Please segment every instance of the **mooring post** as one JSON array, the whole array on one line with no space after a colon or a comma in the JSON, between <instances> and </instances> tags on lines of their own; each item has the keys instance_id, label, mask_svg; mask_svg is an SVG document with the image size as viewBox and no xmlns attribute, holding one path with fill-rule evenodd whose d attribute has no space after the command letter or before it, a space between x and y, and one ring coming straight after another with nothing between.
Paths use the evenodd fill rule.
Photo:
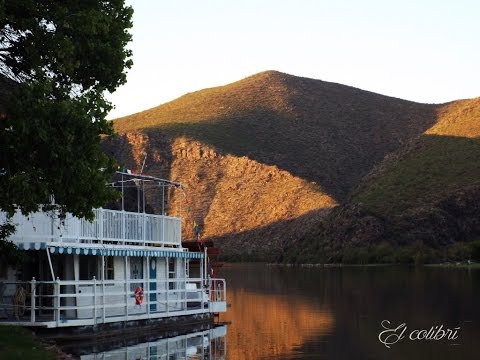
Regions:
<instances>
[{"instance_id":1,"label":"mooring post","mask_svg":"<svg viewBox=\"0 0 480 360\"><path fill-rule=\"evenodd\" d=\"M61 312L60 307L61 303L60 296L60 280L58 276L56 279L55 285L56 299L56 307L55 305L56 311L56 321L57 327L58 327L60 320L60 316Z\"/></svg>"},{"instance_id":2,"label":"mooring post","mask_svg":"<svg viewBox=\"0 0 480 360\"><path fill-rule=\"evenodd\" d=\"M34 276L31 281L31 324L33 325L35 322L35 316L36 298L35 300L36 294L36 281Z\"/></svg>"}]
</instances>

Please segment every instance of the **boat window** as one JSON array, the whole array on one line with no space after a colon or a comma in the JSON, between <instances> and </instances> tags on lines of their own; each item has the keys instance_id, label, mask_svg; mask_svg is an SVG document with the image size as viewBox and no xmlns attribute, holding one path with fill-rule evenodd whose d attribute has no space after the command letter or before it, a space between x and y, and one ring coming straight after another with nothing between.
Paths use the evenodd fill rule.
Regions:
<instances>
[{"instance_id":1,"label":"boat window","mask_svg":"<svg viewBox=\"0 0 480 360\"><path fill-rule=\"evenodd\" d=\"M143 279L143 258L141 257L131 257L130 260L130 278L133 279Z\"/></svg>"},{"instance_id":2,"label":"boat window","mask_svg":"<svg viewBox=\"0 0 480 360\"><path fill-rule=\"evenodd\" d=\"M97 256L85 255L83 256L79 256L79 263L80 269L79 273L80 277L80 280L92 280L94 276L97 276Z\"/></svg>"},{"instance_id":3,"label":"boat window","mask_svg":"<svg viewBox=\"0 0 480 360\"><path fill-rule=\"evenodd\" d=\"M111 257L105 257L104 260L105 267L104 268L104 279L107 280L114 280L114 258L110 256Z\"/></svg>"},{"instance_id":4,"label":"boat window","mask_svg":"<svg viewBox=\"0 0 480 360\"><path fill-rule=\"evenodd\" d=\"M169 279L175 279L176 277L175 259L173 258L168 258L168 275ZM174 281L169 281L169 289L171 290L176 289L176 282Z\"/></svg>"},{"instance_id":5,"label":"boat window","mask_svg":"<svg viewBox=\"0 0 480 360\"><path fill-rule=\"evenodd\" d=\"M130 257L130 280L143 279L143 257ZM143 287L143 284L140 282L131 282L130 286L132 291L133 291L137 288L135 287Z\"/></svg>"}]
</instances>

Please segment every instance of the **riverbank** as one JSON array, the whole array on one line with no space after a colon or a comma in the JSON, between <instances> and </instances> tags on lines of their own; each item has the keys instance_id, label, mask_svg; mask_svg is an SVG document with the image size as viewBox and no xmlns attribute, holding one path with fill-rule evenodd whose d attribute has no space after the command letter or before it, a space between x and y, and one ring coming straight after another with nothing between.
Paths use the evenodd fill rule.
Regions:
<instances>
[{"instance_id":1,"label":"riverbank","mask_svg":"<svg viewBox=\"0 0 480 360\"><path fill-rule=\"evenodd\" d=\"M0 359L7 359L11 360L16 359L45 360L49 360L68 359L69 357L61 354L53 347L42 342L30 331L24 328L16 326L2 326L0 328Z\"/></svg>"},{"instance_id":2,"label":"riverbank","mask_svg":"<svg viewBox=\"0 0 480 360\"><path fill-rule=\"evenodd\" d=\"M476 269L480 269L480 263L474 262L450 262L446 263L419 264L391 263L377 263L355 264L329 263L310 263L298 264L270 263L266 263L267 266L292 267L317 268L325 268L348 267L381 267L404 266L420 266L440 268L455 268Z\"/></svg>"}]
</instances>

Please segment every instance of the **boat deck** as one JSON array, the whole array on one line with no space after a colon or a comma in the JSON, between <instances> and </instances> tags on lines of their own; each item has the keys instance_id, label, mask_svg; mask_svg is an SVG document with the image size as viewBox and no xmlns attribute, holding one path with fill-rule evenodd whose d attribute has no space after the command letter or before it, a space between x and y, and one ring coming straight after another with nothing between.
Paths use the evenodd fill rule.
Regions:
<instances>
[{"instance_id":1,"label":"boat deck","mask_svg":"<svg viewBox=\"0 0 480 360\"><path fill-rule=\"evenodd\" d=\"M43 282L33 280L29 282L2 282L3 292L0 297L0 323L27 326L54 327L60 327L94 325L135 320L155 319L168 317L221 312L226 310L226 290L225 279L210 279L208 287L202 287L202 279L181 278L166 281L164 286L152 286L160 283L139 279L128 281L65 281ZM136 287L140 284L144 290L141 304L137 303L132 287ZM19 288L24 295L18 299ZM193 289L185 284L194 284Z\"/></svg>"}]
</instances>

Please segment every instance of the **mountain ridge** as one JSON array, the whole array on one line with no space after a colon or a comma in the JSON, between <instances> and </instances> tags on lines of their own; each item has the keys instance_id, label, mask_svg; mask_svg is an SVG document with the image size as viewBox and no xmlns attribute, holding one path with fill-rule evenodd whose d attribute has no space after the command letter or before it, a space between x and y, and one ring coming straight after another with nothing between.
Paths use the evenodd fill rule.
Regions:
<instances>
[{"instance_id":1,"label":"mountain ridge","mask_svg":"<svg viewBox=\"0 0 480 360\"><path fill-rule=\"evenodd\" d=\"M347 85L335 82L293 75L275 70L267 70L254 74L228 84L220 85L188 92L176 98L160 104L148 109L140 111L113 119L116 121L120 121L141 115L143 116L152 112L152 111L161 107L168 106L180 100L184 100L203 92L213 92L224 88L237 86L242 87L246 85L250 85L252 82L268 80L273 80L286 82L290 79L294 79L301 81L323 83L325 87L338 88L351 91L354 93L364 93L400 101L405 103L409 103L427 105L443 105L462 100L469 100L467 99L458 99L446 102L438 103L425 103L404 99L394 96L381 94L376 92L355 87L356 86Z\"/></svg>"},{"instance_id":2,"label":"mountain ridge","mask_svg":"<svg viewBox=\"0 0 480 360\"><path fill-rule=\"evenodd\" d=\"M114 127L120 136L105 143L108 151L133 169L139 167L143 152L149 153L145 171L185 183L190 200L190 213L184 214L184 237L192 237L191 224L195 221L202 224L205 237L216 239L224 255L233 259L245 255L261 260L271 260L277 258L284 248L302 238L313 224L326 216L324 211L350 200L349 194L361 184L362 179L385 159L437 124L442 107L455 106L456 102L441 104L422 104L381 95L348 86L270 71L257 74L227 85L196 91L164 104L114 121ZM179 205L179 198L174 198L170 204L172 208ZM262 255L256 257L251 249Z\"/></svg>"}]
</instances>

